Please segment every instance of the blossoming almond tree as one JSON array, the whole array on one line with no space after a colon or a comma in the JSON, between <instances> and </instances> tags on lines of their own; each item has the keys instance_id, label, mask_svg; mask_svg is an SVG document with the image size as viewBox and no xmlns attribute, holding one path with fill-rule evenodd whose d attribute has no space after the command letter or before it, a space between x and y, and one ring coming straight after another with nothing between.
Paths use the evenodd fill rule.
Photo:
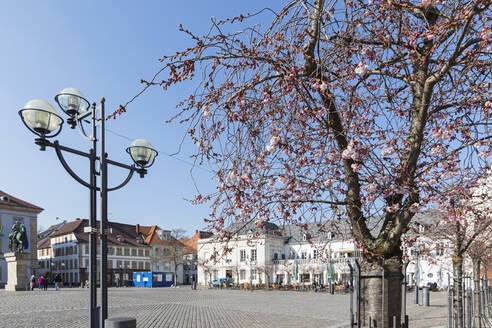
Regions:
<instances>
[{"instance_id":1,"label":"blossoming almond tree","mask_svg":"<svg viewBox=\"0 0 492 328\"><path fill-rule=\"evenodd\" d=\"M362 325L368 325L369 317L389 328L395 315L400 321L401 303L401 237L415 213L433 199L438 180L452 179L458 170L485 165L492 149L488 132L490 117L490 45L490 0L411 1L375 0L367 1L289 1L278 13L270 9L221 21L213 19L211 28L203 37L181 28L195 42L194 46L161 59L163 67L152 80L142 81L146 88L156 85L165 89L188 80L197 79L197 88L178 105L178 112L172 119L186 124L189 136L199 147L197 160L210 163L215 169L218 185L216 194L196 196L196 202L210 201L212 210L208 221L221 237L228 239L233 233L224 228L232 221L253 221L260 227L266 220L304 225L310 220L328 228L342 207L353 236L364 252L361 313ZM370 231L369 221L381 216L380 229ZM383 302L380 272L386 269ZM164 71L170 75L160 79ZM117 111L124 112L126 104Z\"/></svg>"}]
</instances>

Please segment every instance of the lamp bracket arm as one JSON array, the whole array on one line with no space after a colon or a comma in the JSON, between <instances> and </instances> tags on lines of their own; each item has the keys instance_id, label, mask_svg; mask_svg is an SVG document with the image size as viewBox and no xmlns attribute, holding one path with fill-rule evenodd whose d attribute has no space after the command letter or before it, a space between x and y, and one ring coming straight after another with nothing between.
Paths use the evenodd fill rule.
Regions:
<instances>
[{"instance_id":1,"label":"lamp bracket arm","mask_svg":"<svg viewBox=\"0 0 492 328\"><path fill-rule=\"evenodd\" d=\"M122 163L111 160L106 158L105 162L108 164L109 164L122 168L124 168L130 171L135 170L135 169L134 165L129 165Z\"/></svg>"},{"instance_id":2,"label":"lamp bracket arm","mask_svg":"<svg viewBox=\"0 0 492 328\"><path fill-rule=\"evenodd\" d=\"M84 186L90 189L100 190L99 188L92 186L77 175L69 166L64 158L62 151L63 150L73 153L88 157L90 158L91 156L92 155L82 152L66 147L59 145L58 141L55 141L55 142L49 145L50 146L54 147L58 158L65 170L78 182Z\"/></svg>"},{"instance_id":3,"label":"lamp bracket arm","mask_svg":"<svg viewBox=\"0 0 492 328\"><path fill-rule=\"evenodd\" d=\"M133 166L131 166L127 177L126 178L121 184L117 186L112 188L108 188L107 190L108 192L111 191L117 190L125 186L131 179L135 171L135 167Z\"/></svg>"}]
</instances>

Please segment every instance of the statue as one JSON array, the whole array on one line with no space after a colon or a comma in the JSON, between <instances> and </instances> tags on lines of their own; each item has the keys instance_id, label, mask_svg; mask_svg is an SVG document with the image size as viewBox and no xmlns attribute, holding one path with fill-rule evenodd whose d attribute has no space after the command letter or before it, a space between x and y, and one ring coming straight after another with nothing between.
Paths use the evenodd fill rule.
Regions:
<instances>
[{"instance_id":1,"label":"statue","mask_svg":"<svg viewBox=\"0 0 492 328\"><path fill-rule=\"evenodd\" d=\"M9 247L12 252L24 253L23 252L23 250L28 248L28 240L26 230L24 225L21 221L17 220L16 221L15 223L12 227L12 231L9 235Z\"/></svg>"}]
</instances>

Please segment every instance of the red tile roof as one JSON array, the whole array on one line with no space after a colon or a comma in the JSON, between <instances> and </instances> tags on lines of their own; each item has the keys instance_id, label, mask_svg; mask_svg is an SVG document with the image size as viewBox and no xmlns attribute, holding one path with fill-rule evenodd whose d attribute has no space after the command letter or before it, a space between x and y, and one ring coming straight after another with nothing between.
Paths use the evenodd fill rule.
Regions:
<instances>
[{"instance_id":1,"label":"red tile roof","mask_svg":"<svg viewBox=\"0 0 492 328\"><path fill-rule=\"evenodd\" d=\"M190 238L183 238L179 240L185 245L185 247L183 251L184 254L196 254L197 252L197 243L198 239L211 237L213 234L209 232L196 230L194 236Z\"/></svg>"},{"instance_id":2,"label":"red tile roof","mask_svg":"<svg viewBox=\"0 0 492 328\"><path fill-rule=\"evenodd\" d=\"M36 212L39 213L44 209L20 199L6 193L1 190L0 191L0 205L3 205L15 207L28 209ZM6 198L6 200L3 199Z\"/></svg>"}]
</instances>

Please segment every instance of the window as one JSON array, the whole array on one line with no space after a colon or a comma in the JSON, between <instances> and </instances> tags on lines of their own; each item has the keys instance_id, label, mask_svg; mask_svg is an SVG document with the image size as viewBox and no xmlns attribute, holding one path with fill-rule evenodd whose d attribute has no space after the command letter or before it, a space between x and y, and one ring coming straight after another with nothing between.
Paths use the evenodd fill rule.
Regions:
<instances>
[{"instance_id":1,"label":"window","mask_svg":"<svg viewBox=\"0 0 492 328\"><path fill-rule=\"evenodd\" d=\"M89 246L87 245L85 245L84 249L85 247L85 254L89 254Z\"/></svg>"},{"instance_id":2,"label":"window","mask_svg":"<svg viewBox=\"0 0 492 328\"><path fill-rule=\"evenodd\" d=\"M89 268L89 260L87 259L85 259L85 268Z\"/></svg>"},{"instance_id":3,"label":"window","mask_svg":"<svg viewBox=\"0 0 492 328\"><path fill-rule=\"evenodd\" d=\"M145 270L150 270L150 262L145 262Z\"/></svg>"},{"instance_id":4,"label":"window","mask_svg":"<svg viewBox=\"0 0 492 328\"><path fill-rule=\"evenodd\" d=\"M246 260L246 250L240 250L240 262L245 262Z\"/></svg>"},{"instance_id":5,"label":"window","mask_svg":"<svg viewBox=\"0 0 492 328\"><path fill-rule=\"evenodd\" d=\"M74 269L78 269L78 260L76 259L74 259L74 264L73 262L74 268Z\"/></svg>"},{"instance_id":6,"label":"window","mask_svg":"<svg viewBox=\"0 0 492 328\"><path fill-rule=\"evenodd\" d=\"M273 258L274 260L278 260L278 253L274 253Z\"/></svg>"},{"instance_id":7,"label":"window","mask_svg":"<svg viewBox=\"0 0 492 328\"><path fill-rule=\"evenodd\" d=\"M132 261L132 269L137 269L138 265L137 266L137 261Z\"/></svg>"},{"instance_id":8,"label":"window","mask_svg":"<svg viewBox=\"0 0 492 328\"><path fill-rule=\"evenodd\" d=\"M137 256L137 249L133 248L131 250L131 255L133 256Z\"/></svg>"},{"instance_id":9,"label":"window","mask_svg":"<svg viewBox=\"0 0 492 328\"><path fill-rule=\"evenodd\" d=\"M285 260L285 254L282 254L282 260Z\"/></svg>"},{"instance_id":10,"label":"window","mask_svg":"<svg viewBox=\"0 0 492 328\"><path fill-rule=\"evenodd\" d=\"M147 248L145 251L145 256L148 257L149 257L149 251Z\"/></svg>"},{"instance_id":11,"label":"window","mask_svg":"<svg viewBox=\"0 0 492 328\"><path fill-rule=\"evenodd\" d=\"M122 248L118 247L117 249L116 247L116 255L118 256L122 256Z\"/></svg>"},{"instance_id":12,"label":"window","mask_svg":"<svg viewBox=\"0 0 492 328\"><path fill-rule=\"evenodd\" d=\"M124 255L126 256L130 256L130 249L128 248L124 248Z\"/></svg>"},{"instance_id":13,"label":"window","mask_svg":"<svg viewBox=\"0 0 492 328\"><path fill-rule=\"evenodd\" d=\"M112 260L108 260L107 263L107 267L108 269L112 269L113 268L112 264L113 266L113 261Z\"/></svg>"},{"instance_id":14,"label":"window","mask_svg":"<svg viewBox=\"0 0 492 328\"><path fill-rule=\"evenodd\" d=\"M213 279L216 280L218 275L218 271L216 270L214 270L213 273Z\"/></svg>"},{"instance_id":15,"label":"window","mask_svg":"<svg viewBox=\"0 0 492 328\"><path fill-rule=\"evenodd\" d=\"M144 262L143 261L139 261L138 264L138 269L139 269L143 270L144 268Z\"/></svg>"},{"instance_id":16,"label":"window","mask_svg":"<svg viewBox=\"0 0 492 328\"><path fill-rule=\"evenodd\" d=\"M257 251L256 249L252 249L251 252L251 261L256 261L257 259Z\"/></svg>"},{"instance_id":17,"label":"window","mask_svg":"<svg viewBox=\"0 0 492 328\"><path fill-rule=\"evenodd\" d=\"M124 261L124 267L122 268L126 269L129 269L130 267L130 261Z\"/></svg>"},{"instance_id":18,"label":"window","mask_svg":"<svg viewBox=\"0 0 492 328\"><path fill-rule=\"evenodd\" d=\"M318 258L318 251L317 250L313 250L313 258L316 259Z\"/></svg>"},{"instance_id":19,"label":"window","mask_svg":"<svg viewBox=\"0 0 492 328\"><path fill-rule=\"evenodd\" d=\"M121 260L117 260L116 263L116 268L118 269L122 268L122 261Z\"/></svg>"},{"instance_id":20,"label":"window","mask_svg":"<svg viewBox=\"0 0 492 328\"><path fill-rule=\"evenodd\" d=\"M301 259L307 259L307 252L302 252L301 255Z\"/></svg>"},{"instance_id":21,"label":"window","mask_svg":"<svg viewBox=\"0 0 492 328\"><path fill-rule=\"evenodd\" d=\"M257 270L252 270L251 273L251 278L252 280L256 280L257 278Z\"/></svg>"},{"instance_id":22,"label":"window","mask_svg":"<svg viewBox=\"0 0 492 328\"><path fill-rule=\"evenodd\" d=\"M108 250L108 255L113 255L114 253L114 248L113 247L109 247Z\"/></svg>"},{"instance_id":23,"label":"window","mask_svg":"<svg viewBox=\"0 0 492 328\"><path fill-rule=\"evenodd\" d=\"M143 257L144 255L144 250L142 249L138 249L138 255L139 257Z\"/></svg>"},{"instance_id":24,"label":"window","mask_svg":"<svg viewBox=\"0 0 492 328\"><path fill-rule=\"evenodd\" d=\"M240 270L240 280L245 280L245 276L246 272L245 270Z\"/></svg>"}]
</instances>

